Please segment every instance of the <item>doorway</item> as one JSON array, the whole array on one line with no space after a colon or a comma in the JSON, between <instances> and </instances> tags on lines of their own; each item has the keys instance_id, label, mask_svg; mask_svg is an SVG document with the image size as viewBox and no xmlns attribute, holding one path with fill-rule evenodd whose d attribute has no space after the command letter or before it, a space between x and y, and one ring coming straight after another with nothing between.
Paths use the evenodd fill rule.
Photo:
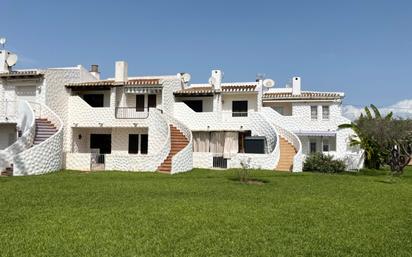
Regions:
<instances>
[{"instance_id":1,"label":"doorway","mask_svg":"<svg viewBox=\"0 0 412 257\"><path fill-rule=\"evenodd\" d=\"M110 154L111 152L111 134L90 134L90 149L99 149L99 153L102 154Z\"/></svg>"}]
</instances>

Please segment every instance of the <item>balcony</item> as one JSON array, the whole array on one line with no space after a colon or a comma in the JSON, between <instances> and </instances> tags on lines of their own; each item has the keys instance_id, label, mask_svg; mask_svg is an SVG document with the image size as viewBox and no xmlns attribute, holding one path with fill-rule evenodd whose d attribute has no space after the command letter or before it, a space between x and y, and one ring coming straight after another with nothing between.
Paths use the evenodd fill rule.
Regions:
<instances>
[{"instance_id":1,"label":"balcony","mask_svg":"<svg viewBox=\"0 0 412 257\"><path fill-rule=\"evenodd\" d=\"M79 96L70 96L68 105L69 115L69 124L74 127L126 127L130 126L139 127L148 127L150 115L149 110L154 108L141 108L141 109L134 107L114 107L114 102L108 107L92 107Z\"/></svg>"},{"instance_id":2,"label":"balcony","mask_svg":"<svg viewBox=\"0 0 412 257\"><path fill-rule=\"evenodd\" d=\"M115 117L118 119L147 119L149 116L149 108L129 107L116 107L115 110Z\"/></svg>"},{"instance_id":3,"label":"balcony","mask_svg":"<svg viewBox=\"0 0 412 257\"><path fill-rule=\"evenodd\" d=\"M247 130L249 126L250 121L250 117L255 111L241 112L224 111L216 112L196 112L194 111L184 103L180 102L174 103L174 116L182 122L192 130L220 130L224 129L233 130Z\"/></svg>"}]
</instances>

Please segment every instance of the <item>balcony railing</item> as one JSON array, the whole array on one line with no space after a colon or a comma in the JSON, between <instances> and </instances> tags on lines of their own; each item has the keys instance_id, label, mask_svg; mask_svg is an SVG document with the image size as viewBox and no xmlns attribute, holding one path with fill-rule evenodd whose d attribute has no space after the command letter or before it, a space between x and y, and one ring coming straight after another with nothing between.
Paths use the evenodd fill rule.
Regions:
<instances>
[{"instance_id":1,"label":"balcony railing","mask_svg":"<svg viewBox=\"0 0 412 257\"><path fill-rule=\"evenodd\" d=\"M243 112L237 112L233 111L232 113L232 117L246 117L248 116L248 112L247 111Z\"/></svg>"},{"instance_id":2,"label":"balcony railing","mask_svg":"<svg viewBox=\"0 0 412 257\"><path fill-rule=\"evenodd\" d=\"M131 107L116 107L115 110L115 115L117 119L145 119L149 117L149 108Z\"/></svg>"}]
</instances>

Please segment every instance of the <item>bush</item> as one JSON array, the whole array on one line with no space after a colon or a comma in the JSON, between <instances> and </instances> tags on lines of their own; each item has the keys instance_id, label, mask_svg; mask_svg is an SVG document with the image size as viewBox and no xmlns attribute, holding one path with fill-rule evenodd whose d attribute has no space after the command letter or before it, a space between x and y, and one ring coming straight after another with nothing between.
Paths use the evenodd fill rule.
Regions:
<instances>
[{"instance_id":1,"label":"bush","mask_svg":"<svg viewBox=\"0 0 412 257\"><path fill-rule=\"evenodd\" d=\"M345 163L341 160L334 160L332 156L328 155L325 155L321 153L316 153L307 157L304 163L303 167L303 171L312 171L326 173L337 173L345 171Z\"/></svg>"}]
</instances>

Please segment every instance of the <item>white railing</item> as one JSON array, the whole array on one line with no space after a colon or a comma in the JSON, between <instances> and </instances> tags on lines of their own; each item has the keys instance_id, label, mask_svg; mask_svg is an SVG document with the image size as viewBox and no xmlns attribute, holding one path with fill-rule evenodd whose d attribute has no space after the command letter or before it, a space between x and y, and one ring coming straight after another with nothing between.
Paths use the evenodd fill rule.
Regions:
<instances>
[{"instance_id":1,"label":"white railing","mask_svg":"<svg viewBox=\"0 0 412 257\"><path fill-rule=\"evenodd\" d=\"M302 144L298 136L294 133L282 127L277 124L276 123L279 114L276 111L269 107L263 107L262 109L262 113L266 118L276 129L278 131L279 135L283 137L293 145L297 151L293 159L293 172L301 172L303 168L303 167Z\"/></svg>"},{"instance_id":2,"label":"white railing","mask_svg":"<svg viewBox=\"0 0 412 257\"><path fill-rule=\"evenodd\" d=\"M361 170L364 166L365 154L363 150L359 153L348 153L344 155L343 161L344 161L346 166L346 170L351 171L357 171Z\"/></svg>"},{"instance_id":3,"label":"white railing","mask_svg":"<svg viewBox=\"0 0 412 257\"><path fill-rule=\"evenodd\" d=\"M0 170L4 170L8 166L12 164L14 156L19 153L27 149L32 146L34 140L35 134L35 115L32 108L27 101L21 101L18 105L18 112L17 110L19 121L18 121L22 135L22 136L17 139L14 143L5 149L0 152Z\"/></svg>"},{"instance_id":4,"label":"white railing","mask_svg":"<svg viewBox=\"0 0 412 257\"><path fill-rule=\"evenodd\" d=\"M238 129L245 124L249 124L250 116L253 115L254 111L242 112L223 111L217 112L196 112L192 110L189 106L182 102L175 102L174 107L173 116L181 122L192 130L211 130L230 129L234 130Z\"/></svg>"},{"instance_id":5,"label":"white railing","mask_svg":"<svg viewBox=\"0 0 412 257\"><path fill-rule=\"evenodd\" d=\"M167 120L162 113L162 111L157 109L151 109L152 113L151 119L151 123L152 127L157 126L159 126L159 123L163 124L162 125L167 127L167 133L166 131L167 136L165 139L164 143L161 148L160 152L155 154L154 156L155 168L156 169L160 166L167 157L171 149L171 132L170 127ZM159 129L158 127L154 129Z\"/></svg>"},{"instance_id":6,"label":"white railing","mask_svg":"<svg viewBox=\"0 0 412 257\"><path fill-rule=\"evenodd\" d=\"M69 119L71 123L75 123L79 125L84 127L89 126L93 127L94 126L98 126L99 123L111 123L115 117L114 108L107 107L97 108L92 107L79 96L70 96L69 99L68 109L69 113Z\"/></svg>"},{"instance_id":7,"label":"white railing","mask_svg":"<svg viewBox=\"0 0 412 257\"><path fill-rule=\"evenodd\" d=\"M39 144L32 147L14 156L13 161L14 166L13 175L19 176L24 175L38 175L60 170L62 167L63 136L63 123L56 113L53 112L50 108L43 104L41 104L41 113L39 114L39 118L47 119L56 126L57 132L47 139Z\"/></svg>"},{"instance_id":8,"label":"white railing","mask_svg":"<svg viewBox=\"0 0 412 257\"><path fill-rule=\"evenodd\" d=\"M188 140L189 142L185 147L172 157L172 166L171 173L173 174L192 170L193 166L193 138L191 130L177 119L166 113L163 113L167 120L171 124L181 131Z\"/></svg>"},{"instance_id":9,"label":"white railing","mask_svg":"<svg viewBox=\"0 0 412 257\"><path fill-rule=\"evenodd\" d=\"M231 163L230 167L239 167L241 162L248 162L248 167L256 169L267 169L274 170L278 164L280 157L279 134L275 126L268 121L264 116L257 112L250 114L250 127L252 131L252 134L255 134L266 137L267 143L268 153L264 154L242 154L244 153L236 154L235 157L229 162Z\"/></svg>"},{"instance_id":10,"label":"white railing","mask_svg":"<svg viewBox=\"0 0 412 257\"><path fill-rule=\"evenodd\" d=\"M116 107L115 110L115 117L118 119L145 119L149 117L149 108L128 107Z\"/></svg>"}]
</instances>

